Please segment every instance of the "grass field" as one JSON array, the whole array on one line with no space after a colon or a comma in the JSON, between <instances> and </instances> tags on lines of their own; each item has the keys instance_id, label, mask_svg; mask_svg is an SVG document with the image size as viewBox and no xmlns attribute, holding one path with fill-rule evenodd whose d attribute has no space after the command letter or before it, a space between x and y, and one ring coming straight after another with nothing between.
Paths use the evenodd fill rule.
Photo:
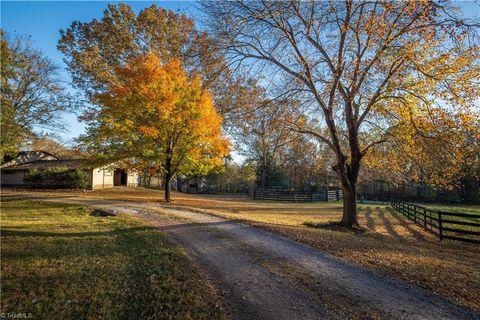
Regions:
<instances>
[{"instance_id":1,"label":"grass field","mask_svg":"<svg viewBox=\"0 0 480 320\"><path fill-rule=\"evenodd\" d=\"M443 211L457 213L476 214L480 214L480 206L476 205L469 206L455 205L450 205L420 204L421 205L434 210L438 210Z\"/></svg>"},{"instance_id":2,"label":"grass field","mask_svg":"<svg viewBox=\"0 0 480 320\"><path fill-rule=\"evenodd\" d=\"M30 313L33 319L182 319L220 319L220 311L216 305L215 292L205 284L205 280L194 269L181 251L156 230L126 216L97 217L91 215L92 210L80 206L26 201L4 200L1 204L1 257L1 313Z\"/></svg>"},{"instance_id":3,"label":"grass field","mask_svg":"<svg viewBox=\"0 0 480 320\"><path fill-rule=\"evenodd\" d=\"M367 267L431 290L472 309L480 312L480 246L452 241L439 241L437 237L410 222L393 209L385 205L359 205L359 222L366 232L354 232L308 227L304 223L323 223L341 220L342 204L337 202L301 203L255 201L242 197L206 195L197 195L173 193L172 197L175 201L174 206L189 208L231 219L243 220L247 223L260 227L320 249L347 261ZM163 195L161 190L137 188L115 188L83 193L76 193L74 195L89 198L127 200L145 202L162 202ZM60 193L68 196L73 192ZM51 192L52 196L59 193Z\"/></svg>"}]
</instances>

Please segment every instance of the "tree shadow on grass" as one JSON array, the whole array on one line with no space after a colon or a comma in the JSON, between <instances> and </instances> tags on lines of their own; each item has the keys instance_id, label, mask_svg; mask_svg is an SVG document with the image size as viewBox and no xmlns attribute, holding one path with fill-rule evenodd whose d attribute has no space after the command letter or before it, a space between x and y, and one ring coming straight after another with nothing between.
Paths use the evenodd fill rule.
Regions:
<instances>
[{"instance_id":1,"label":"tree shadow on grass","mask_svg":"<svg viewBox=\"0 0 480 320\"><path fill-rule=\"evenodd\" d=\"M128 233L133 233L141 231L156 229L155 227L147 226L140 226L142 227L121 228L113 230L105 231L81 232L54 232L32 231L20 231L15 228L2 228L1 233L2 237L62 237L68 238L75 237L86 237L109 236L117 236L121 234Z\"/></svg>"},{"instance_id":2,"label":"tree shadow on grass","mask_svg":"<svg viewBox=\"0 0 480 320\"><path fill-rule=\"evenodd\" d=\"M400 225L412 235L415 239L424 241L425 239L424 235L420 232L416 230L412 227L412 224L406 221L403 217L399 217L399 216L395 210L388 208L387 209L394 218L398 221Z\"/></svg>"},{"instance_id":3,"label":"tree shadow on grass","mask_svg":"<svg viewBox=\"0 0 480 320\"><path fill-rule=\"evenodd\" d=\"M197 283L193 283L189 263L154 226L134 226L105 231L68 233L16 230L12 228L2 229L2 239L9 239L2 246L2 266L8 266L2 286L2 291L5 305L1 312L12 312L20 310L28 310L35 317L43 318L47 315L55 314L60 318L76 319L91 318L119 319L154 318L161 314L168 318L188 318L188 314L200 314L203 319L218 318L212 313L215 301L203 296L199 297L193 293L200 290Z\"/></svg>"},{"instance_id":4,"label":"tree shadow on grass","mask_svg":"<svg viewBox=\"0 0 480 320\"><path fill-rule=\"evenodd\" d=\"M392 225L391 221L385 217L385 212L378 207L377 206L376 211L378 216L381 220L384 227L388 234L395 238L395 239L400 240L405 239L397 232L396 232Z\"/></svg>"},{"instance_id":5,"label":"tree shadow on grass","mask_svg":"<svg viewBox=\"0 0 480 320\"><path fill-rule=\"evenodd\" d=\"M367 228L371 230L371 231L375 231L375 222L373 218L372 217L372 211L370 207L369 206L366 210L365 214L364 214L367 221Z\"/></svg>"}]
</instances>

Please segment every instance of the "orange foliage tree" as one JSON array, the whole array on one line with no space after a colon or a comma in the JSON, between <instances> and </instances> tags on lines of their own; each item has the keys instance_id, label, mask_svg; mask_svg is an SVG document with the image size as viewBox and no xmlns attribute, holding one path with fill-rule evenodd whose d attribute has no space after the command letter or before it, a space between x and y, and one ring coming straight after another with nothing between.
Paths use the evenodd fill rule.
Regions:
<instances>
[{"instance_id":1,"label":"orange foliage tree","mask_svg":"<svg viewBox=\"0 0 480 320\"><path fill-rule=\"evenodd\" d=\"M100 106L98 113L89 119L88 133L82 137L83 142L102 156L112 160L131 157L152 171L164 174L165 190L165 200L170 202L170 181L175 174L205 174L222 165L222 158L229 153L229 141L222 136L221 128L222 118L216 111L212 104L212 99L209 93L202 89L199 78L189 79L186 75L179 60L173 59L163 65L156 53L150 53L133 59L124 66L115 69L115 82L110 84L107 90L94 96L93 102Z\"/></svg>"}]
</instances>

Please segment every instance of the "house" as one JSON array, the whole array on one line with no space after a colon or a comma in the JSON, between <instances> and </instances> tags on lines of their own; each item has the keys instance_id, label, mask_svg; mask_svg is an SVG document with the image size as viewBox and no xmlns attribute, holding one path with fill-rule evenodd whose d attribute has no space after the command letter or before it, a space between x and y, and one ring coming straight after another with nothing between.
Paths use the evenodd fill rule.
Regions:
<instances>
[{"instance_id":1,"label":"house","mask_svg":"<svg viewBox=\"0 0 480 320\"><path fill-rule=\"evenodd\" d=\"M114 164L106 166L93 168L86 165L85 161L81 159L61 159L50 153L42 151L27 151L20 152L16 158L4 159L5 161L0 167L1 172L0 181L2 187L19 187L26 186L23 177L29 170L34 169L43 170L51 168L65 167L72 170L82 169L88 174L88 189L98 189L109 188L115 186L138 186L139 182L139 178L138 173L134 170L130 170L117 167Z\"/></svg>"}]
</instances>

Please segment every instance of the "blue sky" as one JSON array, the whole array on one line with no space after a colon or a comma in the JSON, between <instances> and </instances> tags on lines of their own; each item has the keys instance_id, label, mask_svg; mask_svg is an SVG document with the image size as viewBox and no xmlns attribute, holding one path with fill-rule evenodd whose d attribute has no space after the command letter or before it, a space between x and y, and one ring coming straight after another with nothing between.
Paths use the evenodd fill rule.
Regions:
<instances>
[{"instance_id":1,"label":"blue sky","mask_svg":"<svg viewBox=\"0 0 480 320\"><path fill-rule=\"evenodd\" d=\"M61 67L62 71L61 75L68 82L71 80L63 62L63 55L55 48L59 39L59 30L68 28L73 21L78 20L83 22L90 21L95 18L101 18L104 10L108 4L116 2L84 1L85 2L74 1L1 1L1 28L11 34L30 35L34 47L41 49L48 57ZM190 15L194 12L193 3L188 1L178 2L167 1L163 2L141 1L127 2L136 12L155 3L159 6L178 12ZM68 130L59 134L65 142L70 142L84 130L84 125L78 122L76 116L72 114L63 114L62 118Z\"/></svg>"}]
</instances>

